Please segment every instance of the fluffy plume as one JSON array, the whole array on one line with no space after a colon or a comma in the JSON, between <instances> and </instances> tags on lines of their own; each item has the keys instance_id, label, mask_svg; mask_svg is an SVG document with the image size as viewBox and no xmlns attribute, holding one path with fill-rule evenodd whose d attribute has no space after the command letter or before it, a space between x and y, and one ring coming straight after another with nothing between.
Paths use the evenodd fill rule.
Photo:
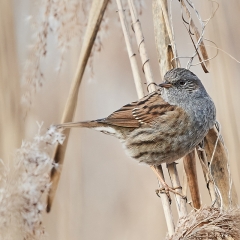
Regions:
<instances>
[{"instance_id":1,"label":"fluffy plume","mask_svg":"<svg viewBox=\"0 0 240 240\"><path fill-rule=\"evenodd\" d=\"M37 6L38 12L27 18L32 23L33 29L32 44L29 46L28 57L24 67L23 76L24 88L24 94L22 98L22 103L28 107L31 105L32 95L36 90L38 88L42 86L44 78L44 72L42 69L42 62L48 52L48 39L49 34L53 34L56 38L58 48L60 52L59 65L56 69L60 70L64 59L64 55L69 48L73 40L77 37L81 40L81 34L86 24L86 19L85 14L81 14L81 18L79 13L83 13L80 10L88 7L90 2L83 0L80 2L76 0L71 0L67 1L63 0L57 0L53 1L49 0L40 0ZM80 4L85 6L81 9Z\"/></svg>"},{"instance_id":2,"label":"fluffy plume","mask_svg":"<svg viewBox=\"0 0 240 240\"><path fill-rule=\"evenodd\" d=\"M2 162L1 175L0 198L0 239L8 240L9 239L41 239L45 234L44 227L41 220L42 212L45 208L45 205L42 200L42 196L48 189L50 185L50 181L49 172L53 165L53 162L49 155L49 152L55 143L62 143L65 137L60 133L56 131L55 127L51 127L45 134L40 134L40 127L38 133L31 142L23 142L21 148L16 151L14 159L14 169L7 169Z\"/></svg>"}]
</instances>

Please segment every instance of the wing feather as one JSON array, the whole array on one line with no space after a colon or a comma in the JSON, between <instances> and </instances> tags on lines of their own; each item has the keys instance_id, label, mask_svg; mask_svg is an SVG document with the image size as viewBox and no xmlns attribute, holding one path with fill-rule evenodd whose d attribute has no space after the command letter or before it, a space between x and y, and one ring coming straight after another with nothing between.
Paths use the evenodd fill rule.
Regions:
<instances>
[{"instance_id":1,"label":"wing feather","mask_svg":"<svg viewBox=\"0 0 240 240\"><path fill-rule=\"evenodd\" d=\"M105 119L98 120L99 122L104 123L110 124L116 126L134 128L140 127L143 124L149 124L155 121L157 117L161 116L175 110L177 106L170 105L170 104L163 100L159 92L156 91L139 100L140 101L133 102L124 106L120 109L114 112Z\"/></svg>"}]
</instances>

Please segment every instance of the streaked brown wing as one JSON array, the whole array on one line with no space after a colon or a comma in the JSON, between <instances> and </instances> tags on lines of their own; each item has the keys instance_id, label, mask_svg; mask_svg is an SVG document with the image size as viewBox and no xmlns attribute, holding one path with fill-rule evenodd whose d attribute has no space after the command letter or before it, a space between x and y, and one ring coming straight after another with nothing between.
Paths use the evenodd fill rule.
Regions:
<instances>
[{"instance_id":1,"label":"streaked brown wing","mask_svg":"<svg viewBox=\"0 0 240 240\"><path fill-rule=\"evenodd\" d=\"M169 104L163 100L159 93L160 92L154 92L141 99L140 100L124 106L120 109L116 111L106 118L101 120L101 122L104 122L112 125L124 127L131 127L135 128L140 127L141 124L147 124L152 122L158 117L165 114L170 111L173 111L176 107Z\"/></svg>"}]
</instances>

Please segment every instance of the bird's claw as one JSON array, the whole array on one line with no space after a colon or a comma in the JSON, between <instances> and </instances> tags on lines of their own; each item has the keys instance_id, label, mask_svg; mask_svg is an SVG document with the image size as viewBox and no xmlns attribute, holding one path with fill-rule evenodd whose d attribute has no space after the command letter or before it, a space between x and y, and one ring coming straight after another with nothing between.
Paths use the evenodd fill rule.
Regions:
<instances>
[{"instance_id":1,"label":"bird's claw","mask_svg":"<svg viewBox=\"0 0 240 240\"><path fill-rule=\"evenodd\" d=\"M166 184L163 188L157 189L155 191L158 197L160 197L159 193L160 194L166 194L169 200L170 205L172 201L172 200L170 196L170 192L171 192L180 196L184 199L187 200L187 197L175 190L178 189L182 189L182 187L181 186L175 187L170 187Z\"/></svg>"},{"instance_id":2,"label":"bird's claw","mask_svg":"<svg viewBox=\"0 0 240 240\"><path fill-rule=\"evenodd\" d=\"M168 198L170 206L172 202L172 201L169 191L169 189L165 187L158 189L155 190L157 196L160 197L159 193L160 194L166 194Z\"/></svg>"}]
</instances>

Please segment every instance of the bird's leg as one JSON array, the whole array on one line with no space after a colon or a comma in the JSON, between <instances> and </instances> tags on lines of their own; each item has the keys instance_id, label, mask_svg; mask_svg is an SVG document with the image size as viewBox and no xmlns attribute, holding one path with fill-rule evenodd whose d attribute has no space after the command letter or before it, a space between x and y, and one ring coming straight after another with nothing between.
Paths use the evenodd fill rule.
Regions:
<instances>
[{"instance_id":1,"label":"bird's leg","mask_svg":"<svg viewBox=\"0 0 240 240\"><path fill-rule=\"evenodd\" d=\"M162 172L160 171L159 170L156 166L151 166L151 167L157 176L162 186L162 188L156 190L156 193L159 197L159 193L164 193L168 196L170 204L171 202L171 198L169 192L171 192L175 194L179 195L183 198L186 199L186 196L183 195L177 191L175 190L178 189L182 189L182 187L181 186L175 187L174 188L167 185L167 184L164 179L162 175Z\"/></svg>"}]
</instances>

